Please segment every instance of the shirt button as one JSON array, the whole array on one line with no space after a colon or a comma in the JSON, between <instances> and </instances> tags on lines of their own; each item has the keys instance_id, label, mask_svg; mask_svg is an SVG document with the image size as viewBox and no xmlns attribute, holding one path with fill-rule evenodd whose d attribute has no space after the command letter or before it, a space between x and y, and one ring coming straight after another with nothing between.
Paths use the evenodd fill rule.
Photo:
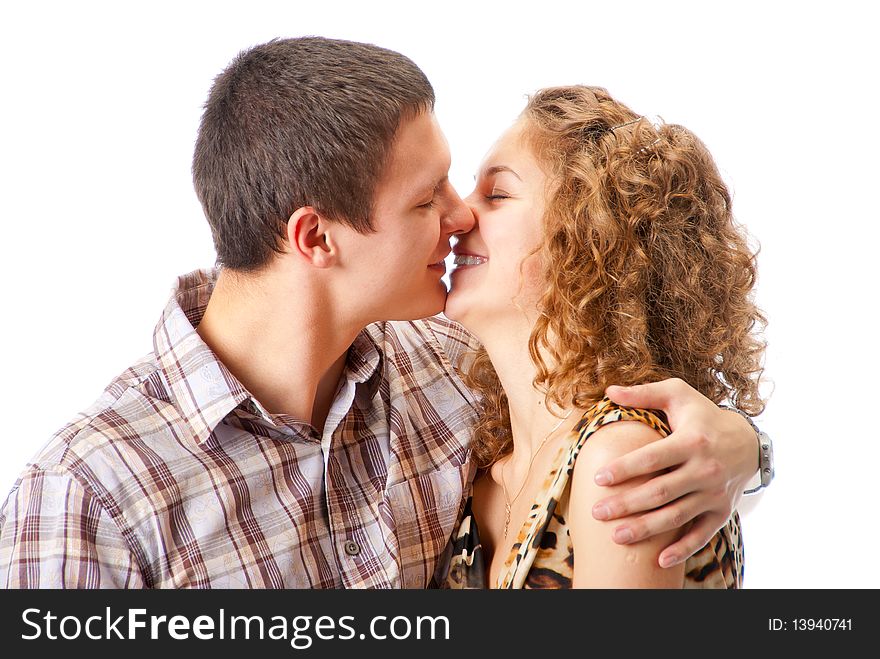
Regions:
<instances>
[{"instance_id":1,"label":"shirt button","mask_svg":"<svg viewBox=\"0 0 880 659\"><path fill-rule=\"evenodd\" d=\"M344 543L344 549L346 553L350 556L357 556L360 552L360 548L357 542L349 540Z\"/></svg>"}]
</instances>

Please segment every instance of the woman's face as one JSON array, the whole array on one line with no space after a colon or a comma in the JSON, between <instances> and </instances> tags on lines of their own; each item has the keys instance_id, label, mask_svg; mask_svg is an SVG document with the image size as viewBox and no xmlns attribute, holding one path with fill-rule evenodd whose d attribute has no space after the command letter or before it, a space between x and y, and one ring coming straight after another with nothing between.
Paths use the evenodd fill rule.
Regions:
<instances>
[{"instance_id":1,"label":"woman's face","mask_svg":"<svg viewBox=\"0 0 880 659\"><path fill-rule=\"evenodd\" d=\"M479 337L495 327L525 319L533 323L541 283L539 255L532 253L542 239L542 225L547 177L532 153L524 136L524 125L521 119L504 133L487 154L476 177L476 188L465 200L474 213L475 223L471 231L460 236L454 249L456 266L451 275L451 289L447 298L445 313L449 318L461 323Z\"/></svg>"}]
</instances>

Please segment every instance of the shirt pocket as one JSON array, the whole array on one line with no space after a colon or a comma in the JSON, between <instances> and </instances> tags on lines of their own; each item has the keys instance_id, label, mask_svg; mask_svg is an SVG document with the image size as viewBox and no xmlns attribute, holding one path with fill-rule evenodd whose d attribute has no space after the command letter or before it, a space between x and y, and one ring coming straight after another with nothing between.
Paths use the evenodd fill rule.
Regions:
<instances>
[{"instance_id":1,"label":"shirt pocket","mask_svg":"<svg viewBox=\"0 0 880 659\"><path fill-rule=\"evenodd\" d=\"M394 520L394 535L397 542L402 588L425 588L434 572L437 559L444 549L455 527L464 504L465 485L469 474L469 465L465 463L425 473L391 486L386 493L386 500Z\"/></svg>"}]
</instances>

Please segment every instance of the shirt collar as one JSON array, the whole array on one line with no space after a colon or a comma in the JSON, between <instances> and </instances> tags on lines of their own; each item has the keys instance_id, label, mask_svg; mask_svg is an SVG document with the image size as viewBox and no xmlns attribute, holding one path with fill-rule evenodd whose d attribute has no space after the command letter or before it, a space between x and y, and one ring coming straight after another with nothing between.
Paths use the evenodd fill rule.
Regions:
<instances>
[{"instance_id":1,"label":"shirt collar","mask_svg":"<svg viewBox=\"0 0 880 659\"><path fill-rule=\"evenodd\" d=\"M367 327L358 334L348 352L345 376L364 386L366 394L372 399L378 388L381 377L382 353Z\"/></svg>"},{"instance_id":2,"label":"shirt collar","mask_svg":"<svg viewBox=\"0 0 880 659\"><path fill-rule=\"evenodd\" d=\"M198 270L179 277L170 299L154 331L153 339L155 354L172 398L181 415L191 425L196 442L203 442L226 415L243 402L252 398L248 392L220 361L198 334L195 329L204 314L219 271L215 270Z\"/></svg>"}]
</instances>

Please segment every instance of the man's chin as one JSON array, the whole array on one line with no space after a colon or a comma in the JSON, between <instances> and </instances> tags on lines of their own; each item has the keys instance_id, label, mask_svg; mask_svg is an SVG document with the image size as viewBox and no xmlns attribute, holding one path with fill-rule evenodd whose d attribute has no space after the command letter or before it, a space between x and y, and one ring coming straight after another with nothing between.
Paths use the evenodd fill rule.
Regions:
<instances>
[{"instance_id":1,"label":"man's chin","mask_svg":"<svg viewBox=\"0 0 880 659\"><path fill-rule=\"evenodd\" d=\"M433 291L429 294L425 294L421 304L400 311L393 316L386 319L406 321L417 320L437 315L444 311L446 299L446 289L443 285L443 292Z\"/></svg>"}]
</instances>

